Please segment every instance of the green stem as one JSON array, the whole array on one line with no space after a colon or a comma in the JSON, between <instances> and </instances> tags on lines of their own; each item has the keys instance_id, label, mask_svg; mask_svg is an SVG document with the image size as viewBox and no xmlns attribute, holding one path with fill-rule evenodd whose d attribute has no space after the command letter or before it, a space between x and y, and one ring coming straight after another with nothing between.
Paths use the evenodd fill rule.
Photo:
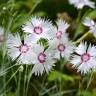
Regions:
<instances>
[{"instance_id":1,"label":"green stem","mask_svg":"<svg viewBox=\"0 0 96 96\"><path fill-rule=\"evenodd\" d=\"M80 43L82 40L90 34L89 30L87 33L86 33L76 41L72 43L76 44Z\"/></svg>"},{"instance_id":2,"label":"green stem","mask_svg":"<svg viewBox=\"0 0 96 96\"><path fill-rule=\"evenodd\" d=\"M0 93L2 93L5 89L6 87L14 76L16 75L19 70L20 66L14 73L13 75L12 73L12 75L9 79L6 84L2 89L1 91L0 89Z\"/></svg>"},{"instance_id":3,"label":"green stem","mask_svg":"<svg viewBox=\"0 0 96 96\"><path fill-rule=\"evenodd\" d=\"M18 85L17 92L17 96L20 96L20 89L21 83L20 85L21 79L21 72L19 70L19 76Z\"/></svg>"},{"instance_id":4,"label":"green stem","mask_svg":"<svg viewBox=\"0 0 96 96\"><path fill-rule=\"evenodd\" d=\"M23 92L23 96L26 96L26 87L27 75L28 66L26 65L25 73L24 76L25 74L24 79L24 85Z\"/></svg>"},{"instance_id":5,"label":"green stem","mask_svg":"<svg viewBox=\"0 0 96 96\"><path fill-rule=\"evenodd\" d=\"M91 75L88 82L87 86L85 90L84 95L85 96L85 94L89 87L93 79L92 79L94 71L91 73Z\"/></svg>"},{"instance_id":6,"label":"green stem","mask_svg":"<svg viewBox=\"0 0 96 96\"><path fill-rule=\"evenodd\" d=\"M26 89L26 96L27 96L28 92L28 91L30 80L32 76L33 75L32 70L31 70L28 76L27 84Z\"/></svg>"},{"instance_id":7,"label":"green stem","mask_svg":"<svg viewBox=\"0 0 96 96\"><path fill-rule=\"evenodd\" d=\"M38 0L38 2L33 6L31 10L28 14L28 16L30 16L38 5L38 3L39 5L42 0Z\"/></svg>"},{"instance_id":8,"label":"green stem","mask_svg":"<svg viewBox=\"0 0 96 96\"><path fill-rule=\"evenodd\" d=\"M63 63L63 59L60 53L60 70L62 73L62 68L63 66L62 67ZM61 94L62 90L62 81L60 77L60 81L58 82L60 82L59 87L59 91Z\"/></svg>"},{"instance_id":9,"label":"green stem","mask_svg":"<svg viewBox=\"0 0 96 96\"><path fill-rule=\"evenodd\" d=\"M78 16L76 21L78 24L81 18L82 10L79 10Z\"/></svg>"}]
</instances>

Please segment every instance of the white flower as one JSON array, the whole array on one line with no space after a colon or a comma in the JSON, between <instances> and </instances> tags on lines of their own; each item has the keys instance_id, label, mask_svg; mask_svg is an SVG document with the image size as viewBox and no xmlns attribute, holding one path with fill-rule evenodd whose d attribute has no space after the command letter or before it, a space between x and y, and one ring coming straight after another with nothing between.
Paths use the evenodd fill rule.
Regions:
<instances>
[{"instance_id":1,"label":"white flower","mask_svg":"<svg viewBox=\"0 0 96 96\"><path fill-rule=\"evenodd\" d=\"M29 21L23 26L22 30L24 30L24 32L29 33L33 34L32 35L32 37L35 42L39 40L41 38L50 39L50 36L53 36L53 32L52 32L54 27L53 26L51 22L51 21L43 19L39 17L32 17L30 21Z\"/></svg>"},{"instance_id":2,"label":"white flower","mask_svg":"<svg viewBox=\"0 0 96 96\"><path fill-rule=\"evenodd\" d=\"M63 33L66 32L66 31L69 27L70 26L66 21L59 19L58 19L56 23L58 28L58 30L62 31Z\"/></svg>"},{"instance_id":3,"label":"white flower","mask_svg":"<svg viewBox=\"0 0 96 96\"><path fill-rule=\"evenodd\" d=\"M54 29L54 35L53 33L54 37L51 38L55 39L54 38L60 39L65 38L68 40L68 33L67 35L66 31L70 25L66 22L60 19L57 19L59 20L55 23L57 24L57 29L55 26Z\"/></svg>"},{"instance_id":4,"label":"white flower","mask_svg":"<svg viewBox=\"0 0 96 96\"><path fill-rule=\"evenodd\" d=\"M77 53L72 56L73 58L71 60L72 65L73 63L73 67L76 67L78 72L80 71L83 75L83 72L85 74L90 71L96 67L96 50L95 46L91 46L91 45L90 43L89 48L85 42L85 44L83 43L79 43L81 44L77 47L75 52Z\"/></svg>"},{"instance_id":5,"label":"white flower","mask_svg":"<svg viewBox=\"0 0 96 96\"><path fill-rule=\"evenodd\" d=\"M71 41L69 41L65 38L63 38L59 40L58 39L54 39L49 41L49 48L54 51L55 55L54 56L55 59L60 59L60 55L66 59L68 60L70 57L71 53L73 53L74 48L75 48Z\"/></svg>"},{"instance_id":6,"label":"white flower","mask_svg":"<svg viewBox=\"0 0 96 96\"><path fill-rule=\"evenodd\" d=\"M43 74L44 72L49 73L49 72L52 68L54 66L53 62L54 63L53 57L52 56L52 52L51 54L50 50L47 49L45 52L44 49L42 46L36 44L36 46L35 44L33 49L35 53L35 55L31 57L33 58L31 59L35 60L34 65L32 71L32 73L36 74L34 75L38 75L38 76Z\"/></svg>"},{"instance_id":7,"label":"white flower","mask_svg":"<svg viewBox=\"0 0 96 96\"><path fill-rule=\"evenodd\" d=\"M31 61L33 60L31 59L34 54L32 50L33 44L31 37L28 35L26 35L23 42L21 40L19 34L17 34L14 36L11 34L9 34L8 37L7 44L6 42L8 50L8 55L13 59L11 60L16 60L18 57L18 63L22 64L20 63L25 64L30 64L34 62L35 61Z\"/></svg>"},{"instance_id":8,"label":"white flower","mask_svg":"<svg viewBox=\"0 0 96 96\"><path fill-rule=\"evenodd\" d=\"M0 29L0 45L5 41L4 30L1 26Z\"/></svg>"},{"instance_id":9,"label":"white flower","mask_svg":"<svg viewBox=\"0 0 96 96\"><path fill-rule=\"evenodd\" d=\"M95 8L95 3L91 1L87 0L69 0L69 3L72 4L79 9L81 9L85 6L88 6L92 8Z\"/></svg>"},{"instance_id":10,"label":"white flower","mask_svg":"<svg viewBox=\"0 0 96 96\"><path fill-rule=\"evenodd\" d=\"M84 21L83 22L84 25L88 27L89 27L90 30L88 31L92 32L95 37L96 37L96 23L91 19L87 17L86 17Z\"/></svg>"}]
</instances>

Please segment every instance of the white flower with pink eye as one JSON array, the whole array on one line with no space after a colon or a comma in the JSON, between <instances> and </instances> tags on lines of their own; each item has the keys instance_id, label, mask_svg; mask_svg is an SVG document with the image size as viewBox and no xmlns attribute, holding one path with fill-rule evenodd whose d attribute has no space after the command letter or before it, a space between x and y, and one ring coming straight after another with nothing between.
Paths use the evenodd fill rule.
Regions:
<instances>
[{"instance_id":1,"label":"white flower with pink eye","mask_svg":"<svg viewBox=\"0 0 96 96\"><path fill-rule=\"evenodd\" d=\"M54 62L52 54L53 53L49 51L51 50L46 49L44 52L44 48L41 46L36 44L36 46L35 44L33 50L35 54L36 55L32 56L33 61L34 60L35 60L34 65L32 70L32 74L33 72L34 74L39 76L40 75L41 75L46 72L46 73L50 73L48 72L51 71L53 66L54 66Z\"/></svg>"},{"instance_id":2,"label":"white flower with pink eye","mask_svg":"<svg viewBox=\"0 0 96 96\"><path fill-rule=\"evenodd\" d=\"M95 8L95 3L89 0L69 0L69 3L72 4L79 9L81 9L85 6L89 6L91 8Z\"/></svg>"},{"instance_id":3,"label":"white flower with pink eye","mask_svg":"<svg viewBox=\"0 0 96 96\"><path fill-rule=\"evenodd\" d=\"M71 61L70 61L73 65L73 67L76 67L78 72L80 71L82 74L86 74L87 73L93 69L96 68L96 50L95 46L93 46L89 45L89 48L85 42L85 44L83 43L79 43L81 44L77 47L75 52L77 53L73 55Z\"/></svg>"},{"instance_id":4,"label":"white flower with pink eye","mask_svg":"<svg viewBox=\"0 0 96 96\"><path fill-rule=\"evenodd\" d=\"M6 42L8 50L8 55L13 59L11 60L16 60L18 57L18 62L21 64L31 64L35 61L31 61L33 60L31 59L34 54L34 51L33 53L32 48L34 44L33 43L35 42L32 42L31 36L27 35L25 37L23 41L23 43L21 40L19 34L17 34L14 36L11 34L9 34L8 37L7 44Z\"/></svg>"},{"instance_id":5,"label":"white flower with pink eye","mask_svg":"<svg viewBox=\"0 0 96 96\"><path fill-rule=\"evenodd\" d=\"M68 30L69 24L68 23L60 19L58 19L56 23L57 25L57 27L58 28L54 27L54 37L58 39L66 38L68 41L68 34L66 32L67 28Z\"/></svg>"},{"instance_id":6,"label":"white flower with pink eye","mask_svg":"<svg viewBox=\"0 0 96 96\"><path fill-rule=\"evenodd\" d=\"M52 32L54 27L53 26L51 22L51 21L43 19L39 17L32 17L30 21L29 21L24 25L23 26L22 30L24 30L24 32L32 34L32 37L35 42L36 42L41 38L47 39L51 39L50 35L51 36L53 36L53 32Z\"/></svg>"},{"instance_id":7,"label":"white flower with pink eye","mask_svg":"<svg viewBox=\"0 0 96 96\"><path fill-rule=\"evenodd\" d=\"M0 29L0 45L5 41L4 30L1 26Z\"/></svg>"},{"instance_id":8,"label":"white flower with pink eye","mask_svg":"<svg viewBox=\"0 0 96 96\"><path fill-rule=\"evenodd\" d=\"M71 54L72 54L75 47L74 46L71 41L69 41L65 38L63 38L59 40L58 39L54 39L49 41L49 48L54 51L55 55L54 53L54 58L56 59L60 59L60 55L67 60L69 59Z\"/></svg>"},{"instance_id":9,"label":"white flower with pink eye","mask_svg":"<svg viewBox=\"0 0 96 96\"><path fill-rule=\"evenodd\" d=\"M86 17L84 21L83 22L84 25L88 27L89 27L90 30L88 31L92 32L95 37L96 37L96 23L91 19L87 17Z\"/></svg>"}]
</instances>

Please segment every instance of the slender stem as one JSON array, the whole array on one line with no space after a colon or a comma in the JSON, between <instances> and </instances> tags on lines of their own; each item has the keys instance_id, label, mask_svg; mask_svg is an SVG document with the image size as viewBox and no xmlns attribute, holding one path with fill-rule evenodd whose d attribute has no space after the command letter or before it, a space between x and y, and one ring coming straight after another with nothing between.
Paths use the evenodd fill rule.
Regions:
<instances>
[{"instance_id":1,"label":"slender stem","mask_svg":"<svg viewBox=\"0 0 96 96\"><path fill-rule=\"evenodd\" d=\"M82 90L81 89L85 79L83 78L85 77L80 77L78 89L78 96L82 96L81 95Z\"/></svg>"},{"instance_id":2,"label":"slender stem","mask_svg":"<svg viewBox=\"0 0 96 96\"><path fill-rule=\"evenodd\" d=\"M20 86L21 78L21 72L19 70L19 76L18 85L17 92L17 96L20 96L20 88L21 84Z\"/></svg>"},{"instance_id":3,"label":"slender stem","mask_svg":"<svg viewBox=\"0 0 96 96\"><path fill-rule=\"evenodd\" d=\"M0 77L3 76L5 75L3 74L6 74L8 70L14 67L15 66L17 66L17 64L13 65L11 67L7 68L3 71L0 73Z\"/></svg>"},{"instance_id":4,"label":"slender stem","mask_svg":"<svg viewBox=\"0 0 96 96\"><path fill-rule=\"evenodd\" d=\"M30 16L38 5L42 0L38 0L38 1L32 8L28 15L29 16Z\"/></svg>"},{"instance_id":5,"label":"slender stem","mask_svg":"<svg viewBox=\"0 0 96 96\"><path fill-rule=\"evenodd\" d=\"M6 84L2 89L0 92L1 94L3 92L8 84L11 80L17 73L19 71L20 67L13 73L15 74L12 74L12 75L9 80L8 80Z\"/></svg>"},{"instance_id":6,"label":"slender stem","mask_svg":"<svg viewBox=\"0 0 96 96\"><path fill-rule=\"evenodd\" d=\"M62 73L62 69L63 59L60 53L60 59L61 57L60 62L60 70ZM60 77L60 81L59 90L60 94L62 91L62 81Z\"/></svg>"},{"instance_id":7,"label":"slender stem","mask_svg":"<svg viewBox=\"0 0 96 96\"><path fill-rule=\"evenodd\" d=\"M31 70L28 76L27 84L26 89L26 96L27 96L29 86L30 80L32 76L33 75L32 70Z\"/></svg>"},{"instance_id":8,"label":"slender stem","mask_svg":"<svg viewBox=\"0 0 96 96\"><path fill-rule=\"evenodd\" d=\"M90 34L89 30L87 33L86 33L76 41L72 43L76 44L80 43L82 40Z\"/></svg>"},{"instance_id":9,"label":"slender stem","mask_svg":"<svg viewBox=\"0 0 96 96\"><path fill-rule=\"evenodd\" d=\"M3 58L2 65L1 66L2 70L6 68L5 62L4 58L6 57L4 55ZM3 78L3 86L5 86L6 82L6 75L4 75ZM6 91L4 91L4 96L6 96ZM6 90L6 87L3 88ZM4 54L4 49L3 52ZM0 75L1 75L1 74L0 73Z\"/></svg>"},{"instance_id":10,"label":"slender stem","mask_svg":"<svg viewBox=\"0 0 96 96\"><path fill-rule=\"evenodd\" d=\"M27 77L27 72L28 66L26 65L25 73L24 76L25 74L24 79L24 85L23 92L23 96L26 96L26 79L27 81L26 77L27 79L26 75Z\"/></svg>"},{"instance_id":11,"label":"slender stem","mask_svg":"<svg viewBox=\"0 0 96 96\"><path fill-rule=\"evenodd\" d=\"M79 10L78 16L76 21L78 24L81 18L82 10Z\"/></svg>"},{"instance_id":12,"label":"slender stem","mask_svg":"<svg viewBox=\"0 0 96 96\"><path fill-rule=\"evenodd\" d=\"M87 86L85 90L84 95L85 96L85 94L89 87L93 79L92 80L93 74L95 72L92 72L88 82Z\"/></svg>"}]
</instances>

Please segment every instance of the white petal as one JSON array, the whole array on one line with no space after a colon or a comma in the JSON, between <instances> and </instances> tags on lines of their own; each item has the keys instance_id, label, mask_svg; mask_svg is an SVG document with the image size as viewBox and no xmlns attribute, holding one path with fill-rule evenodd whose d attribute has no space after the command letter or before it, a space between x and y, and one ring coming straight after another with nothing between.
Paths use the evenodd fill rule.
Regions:
<instances>
[{"instance_id":1,"label":"white petal","mask_svg":"<svg viewBox=\"0 0 96 96\"><path fill-rule=\"evenodd\" d=\"M19 50L18 49L18 48L13 47L8 49L8 54L12 59L13 60L17 59L17 58L20 54Z\"/></svg>"},{"instance_id":2,"label":"white petal","mask_svg":"<svg viewBox=\"0 0 96 96\"><path fill-rule=\"evenodd\" d=\"M44 70L44 68L43 64L36 64L33 66L32 73L34 73L35 75L39 75L38 76L43 74Z\"/></svg>"},{"instance_id":3,"label":"white petal","mask_svg":"<svg viewBox=\"0 0 96 96\"><path fill-rule=\"evenodd\" d=\"M16 34L14 37L12 34L8 34L7 45L9 47L14 47L12 46L18 47L22 44L21 41L19 34Z\"/></svg>"},{"instance_id":4,"label":"white petal","mask_svg":"<svg viewBox=\"0 0 96 96\"><path fill-rule=\"evenodd\" d=\"M90 27L94 25L96 23L94 21L87 17L86 17L84 21L83 22L84 25Z\"/></svg>"},{"instance_id":5,"label":"white petal","mask_svg":"<svg viewBox=\"0 0 96 96\"><path fill-rule=\"evenodd\" d=\"M90 33L91 31L96 38L96 23L95 25L90 27Z\"/></svg>"},{"instance_id":6,"label":"white petal","mask_svg":"<svg viewBox=\"0 0 96 96\"><path fill-rule=\"evenodd\" d=\"M44 52L44 47L39 45L40 44L34 44L33 48L33 52L36 52L34 53L39 54L40 52Z\"/></svg>"},{"instance_id":7,"label":"white petal","mask_svg":"<svg viewBox=\"0 0 96 96\"><path fill-rule=\"evenodd\" d=\"M86 4L88 6L92 8L95 8L95 3L91 1L87 1Z\"/></svg>"},{"instance_id":8,"label":"white petal","mask_svg":"<svg viewBox=\"0 0 96 96\"><path fill-rule=\"evenodd\" d=\"M96 56L96 50L95 46L93 46L89 45L88 50L87 52L92 56Z\"/></svg>"},{"instance_id":9,"label":"white petal","mask_svg":"<svg viewBox=\"0 0 96 96\"><path fill-rule=\"evenodd\" d=\"M19 34L16 34L16 36L14 36L11 34L9 34L8 37L6 44L6 45L8 49L8 54L12 59L13 60L17 58L20 54L20 52L18 48L22 43L21 42Z\"/></svg>"},{"instance_id":10,"label":"white petal","mask_svg":"<svg viewBox=\"0 0 96 96\"><path fill-rule=\"evenodd\" d=\"M81 9L85 6L88 6L92 8L95 8L95 3L91 1L87 0L69 0L69 3L72 4L79 9Z\"/></svg>"},{"instance_id":11,"label":"white petal","mask_svg":"<svg viewBox=\"0 0 96 96\"><path fill-rule=\"evenodd\" d=\"M34 64L36 62L35 59L36 56L34 52L30 49L29 50L29 51L25 53L22 53L19 59L19 62L25 64Z\"/></svg>"},{"instance_id":12,"label":"white petal","mask_svg":"<svg viewBox=\"0 0 96 96\"><path fill-rule=\"evenodd\" d=\"M68 30L69 24L68 23L60 19L59 18L57 22L58 30L59 30L63 32L66 32L67 28Z\"/></svg>"},{"instance_id":13,"label":"white petal","mask_svg":"<svg viewBox=\"0 0 96 96\"><path fill-rule=\"evenodd\" d=\"M73 4L79 1L77 0L69 0L70 5L71 4Z\"/></svg>"},{"instance_id":14,"label":"white petal","mask_svg":"<svg viewBox=\"0 0 96 96\"><path fill-rule=\"evenodd\" d=\"M26 24L22 26L22 30L27 33L34 33L33 30L34 30L34 26L29 22L26 23Z\"/></svg>"},{"instance_id":15,"label":"white petal","mask_svg":"<svg viewBox=\"0 0 96 96\"><path fill-rule=\"evenodd\" d=\"M81 57L77 55L74 55L70 61L70 63L72 63L74 67L79 65L81 62Z\"/></svg>"},{"instance_id":16,"label":"white petal","mask_svg":"<svg viewBox=\"0 0 96 96\"><path fill-rule=\"evenodd\" d=\"M64 53L61 54L68 60L73 52L74 52L75 46L71 43L73 42L67 42L64 44L66 48L65 49Z\"/></svg>"},{"instance_id":17,"label":"white petal","mask_svg":"<svg viewBox=\"0 0 96 96\"><path fill-rule=\"evenodd\" d=\"M75 4L75 7L79 8L77 9L82 9L84 6L84 2L79 2Z\"/></svg>"},{"instance_id":18,"label":"white petal","mask_svg":"<svg viewBox=\"0 0 96 96\"><path fill-rule=\"evenodd\" d=\"M78 47L77 47L75 52L79 54L80 55L84 54L86 52L87 46L85 41L85 44L81 42Z\"/></svg>"},{"instance_id":19,"label":"white petal","mask_svg":"<svg viewBox=\"0 0 96 96\"><path fill-rule=\"evenodd\" d=\"M33 46L34 43L37 43L37 38L34 36L30 34L31 35L26 35L24 38L24 43L29 45L32 46Z\"/></svg>"},{"instance_id":20,"label":"white petal","mask_svg":"<svg viewBox=\"0 0 96 96\"><path fill-rule=\"evenodd\" d=\"M80 74L85 74L89 72L90 70L90 66L89 68L88 63L82 63L78 68L78 70L77 71L82 73ZM86 65L86 66L85 67L85 65Z\"/></svg>"},{"instance_id":21,"label":"white petal","mask_svg":"<svg viewBox=\"0 0 96 96\"><path fill-rule=\"evenodd\" d=\"M49 71L51 71L53 66L55 65L51 63L53 62L48 62L50 61L46 62L46 64L43 64L45 71L48 75Z\"/></svg>"}]
</instances>

